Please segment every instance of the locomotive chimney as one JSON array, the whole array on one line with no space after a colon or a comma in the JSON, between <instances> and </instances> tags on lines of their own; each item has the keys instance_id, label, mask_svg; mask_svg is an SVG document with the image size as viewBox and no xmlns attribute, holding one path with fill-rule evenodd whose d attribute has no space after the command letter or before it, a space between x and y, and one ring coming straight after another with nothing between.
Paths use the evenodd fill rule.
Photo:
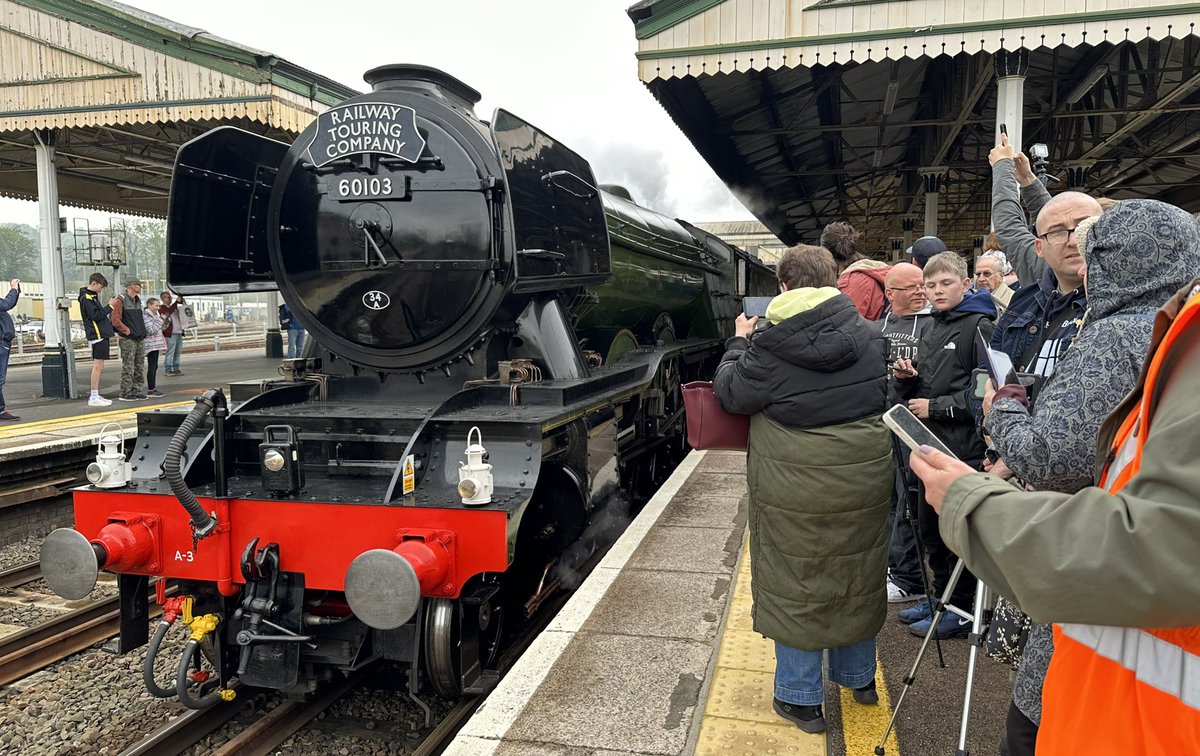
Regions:
<instances>
[{"instance_id":1,"label":"locomotive chimney","mask_svg":"<svg viewBox=\"0 0 1200 756\"><path fill-rule=\"evenodd\" d=\"M371 69L364 74L364 80L372 86L373 91L389 90L413 92L440 98L453 107L463 110L474 117L473 107L481 98L480 93L451 75L431 67L412 64L390 64Z\"/></svg>"}]
</instances>

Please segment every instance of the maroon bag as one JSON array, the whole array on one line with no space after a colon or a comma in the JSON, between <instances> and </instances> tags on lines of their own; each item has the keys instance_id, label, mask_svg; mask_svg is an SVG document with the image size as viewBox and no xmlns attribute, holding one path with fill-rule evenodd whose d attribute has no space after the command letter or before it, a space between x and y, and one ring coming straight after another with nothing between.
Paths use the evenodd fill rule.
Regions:
<instances>
[{"instance_id":1,"label":"maroon bag","mask_svg":"<svg viewBox=\"0 0 1200 756\"><path fill-rule=\"evenodd\" d=\"M747 450L751 416L730 414L724 410L713 392L713 383L706 381L686 383L682 388L687 422L688 442L696 450Z\"/></svg>"}]
</instances>

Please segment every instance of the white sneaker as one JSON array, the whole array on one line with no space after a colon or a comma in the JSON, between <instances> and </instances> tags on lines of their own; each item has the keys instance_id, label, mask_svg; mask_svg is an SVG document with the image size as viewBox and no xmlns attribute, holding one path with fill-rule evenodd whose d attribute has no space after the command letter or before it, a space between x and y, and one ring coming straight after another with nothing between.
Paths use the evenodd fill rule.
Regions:
<instances>
[{"instance_id":1,"label":"white sneaker","mask_svg":"<svg viewBox=\"0 0 1200 756\"><path fill-rule=\"evenodd\" d=\"M910 593L904 590L888 579L886 584L887 588L887 603L905 603L919 599L924 598L924 594Z\"/></svg>"},{"instance_id":2,"label":"white sneaker","mask_svg":"<svg viewBox=\"0 0 1200 756\"><path fill-rule=\"evenodd\" d=\"M110 406L113 402L99 395L95 397L89 397L88 406L97 407Z\"/></svg>"}]
</instances>

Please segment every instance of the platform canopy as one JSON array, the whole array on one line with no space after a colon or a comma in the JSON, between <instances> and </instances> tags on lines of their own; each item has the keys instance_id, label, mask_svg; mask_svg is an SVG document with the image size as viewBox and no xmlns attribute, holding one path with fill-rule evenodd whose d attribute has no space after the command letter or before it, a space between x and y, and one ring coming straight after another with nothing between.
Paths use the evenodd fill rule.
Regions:
<instances>
[{"instance_id":1,"label":"platform canopy","mask_svg":"<svg viewBox=\"0 0 1200 756\"><path fill-rule=\"evenodd\" d=\"M108 0L0 0L0 195L35 200L38 192L34 147L39 137L54 141L60 203L134 215L164 216L173 159L179 145L217 125L232 125L290 142L321 110L354 94L354 90L276 57L142 11Z\"/></svg>"},{"instance_id":2,"label":"platform canopy","mask_svg":"<svg viewBox=\"0 0 1200 756\"><path fill-rule=\"evenodd\" d=\"M910 234L923 234L926 197L936 201L936 230L952 248L970 248L989 229L991 177L987 154L995 142L1001 78L1022 77L1024 94L1017 102L1025 147L1041 142L1049 146L1049 173L1063 179L1051 191L1070 187L1117 198L1154 197L1200 211L1200 67L1200 4L1150 0L644 0L627 10L636 28L640 77L704 157L749 209L787 244L815 240L826 223L845 219L867 230L871 252L880 253L899 244L907 221Z\"/></svg>"}]
</instances>

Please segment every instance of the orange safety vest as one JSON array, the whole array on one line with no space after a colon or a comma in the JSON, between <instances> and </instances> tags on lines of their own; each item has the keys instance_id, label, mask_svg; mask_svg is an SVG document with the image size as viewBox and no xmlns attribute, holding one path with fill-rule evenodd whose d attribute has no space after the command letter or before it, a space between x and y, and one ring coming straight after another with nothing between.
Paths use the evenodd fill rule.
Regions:
<instances>
[{"instance_id":1,"label":"orange safety vest","mask_svg":"<svg viewBox=\"0 0 1200 756\"><path fill-rule=\"evenodd\" d=\"M1054 651L1043 689L1043 715L1037 741L1038 756L1077 754L1093 756L1177 756L1200 753L1200 626L1158 629L1069 624L1054 625ZM1170 352L1184 330L1194 325L1200 328L1200 294L1192 294L1150 358L1141 399L1119 428L1099 485L1115 494L1138 473L1155 406L1177 357Z\"/></svg>"}]
</instances>

